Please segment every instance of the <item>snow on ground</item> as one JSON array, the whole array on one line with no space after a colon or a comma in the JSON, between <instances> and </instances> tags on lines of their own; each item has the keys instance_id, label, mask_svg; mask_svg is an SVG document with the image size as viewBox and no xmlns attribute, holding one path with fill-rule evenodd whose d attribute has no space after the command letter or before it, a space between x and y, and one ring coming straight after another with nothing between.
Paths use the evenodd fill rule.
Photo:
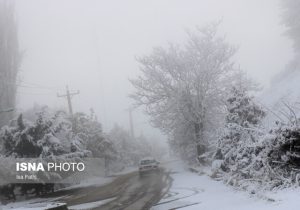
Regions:
<instances>
[{"instance_id":1,"label":"snow on ground","mask_svg":"<svg viewBox=\"0 0 300 210\"><path fill-rule=\"evenodd\" d=\"M60 189L61 190L66 190L80 188L94 186L101 186L109 183L113 181L114 179L111 177L94 177L81 181L81 183L67 187Z\"/></svg>"},{"instance_id":2,"label":"snow on ground","mask_svg":"<svg viewBox=\"0 0 300 210\"><path fill-rule=\"evenodd\" d=\"M57 197L59 198L49 199L43 199L41 198L33 199L25 201L16 202L1 206L0 204L0 210L40 210L47 209L63 205L65 205L64 203L56 202L54 201L56 201L62 198L63 197ZM68 209L73 210L90 210L90 209L98 207L107 203L115 199L116 198L111 198L109 199L101 200L94 202L86 203L72 206L68 206Z\"/></svg>"},{"instance_id":3,"label":"snow on ground","mask_svg":"<svg viewBox=\"0 0 300 210\"><path fill-rule=\"evenodd\" d=\"M44 203L42 204L37 204L33 206L21 207L13 208L9 208L12 210L45 210L57 207L67 205L63 203ZM3 208L3 210L6 210L6 208Z\"/></svg>"},{"instance_id":4,"label":"snow on ground","mask_svg":"<svg viewBox=\"0 0 300 210\"><path fill-rule=\"evenodd\" d=\"M169 168L172 172L171 176L174 180L172 185L169 191L166 195L157 205L152 208L152 210L166 210L178 208L188 210L200 210L198 209L213 210L219 209L226 210L287 210L299 210L300 189L290 189L274 192L269 192L264 194L263 198L255 195L251 195L246 192L236 190L220 181L216 181L205 175L199 175L185 170L180 162L178 161L168 163L165 167ZM274 199L276 201L270 201L266 198Z\"/></svg>"},{"instance_id":5,"label":"snow on ground","mask_svg":"<svg viewBox=\"0 0 300 210\"><path fill-rule=\"evenodd\" d=\"M87 203L71 206L68 207L69 210L87 210L95 208L105 204L115 199L116 198L109 198L111 199L107 199L94 202Z\"/></svg>"},{"instance_id":6,"label":"snow on ground","mask_svg":"<svg viewBox=\"0 0 300 210\"><path fill-rule=\"evenodd\" d=\"M6 205L1 205L0 203L0 210L38 210L47 209L56 205L61 205L61 203L57 202L63 197L58 197L56 198L36 198L24 201L13 202ZM83 181L79 184L68 187L58 190L58 191L62 190L66 190L80 188L92 186L101 186L109 183L113 181L115 179L111 177L94 177ZM101 206L96 201L94 205L98 204L98 206ZM102 202L103 201L98 201L98 202Z\"/></svg>"},{"instance_id":7,"label":"snow on ground","mask_svg":"<svg viewBox=\"0 0 300 210\"><path fill-rule=\"evenodd\" d=\"M3 210L40 210L52 208L58 206L64 205L64 203L54 202L56 201L62 198L63 197L60 197L56 198L49 199L43 198L39 198L23 201L16 202L10 203L6 205L0 205L0 209Z\"/></svg>"},{"instance_id":8,"label":"snow on ground","mask_svg":"<svg viewBox=\"0 0 300 210\"><path fill-rule=\"evenodd\" d=\"M58 203L49 201L51 200L39 199L32 199L34 200L20 202L12 203L8 205L4 206L0 206L0 209L3 210L40 210L47 209L60 206L65 205L64 203ZM107 203L115 199L116 198L111 198L109 199L101 200L94 202L86 203L72 206L68 206L68 209L71 210L90 210L90 209L98 207Z\"/></svg>"}]
</instances>

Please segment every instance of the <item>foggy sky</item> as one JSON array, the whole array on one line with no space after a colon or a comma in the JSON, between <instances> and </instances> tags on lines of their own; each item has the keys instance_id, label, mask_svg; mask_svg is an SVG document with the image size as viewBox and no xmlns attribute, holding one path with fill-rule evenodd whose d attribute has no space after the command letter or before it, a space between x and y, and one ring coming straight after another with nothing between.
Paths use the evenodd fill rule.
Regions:
<instances>
[{"instance_id":1,"label":"foggy sky","mask_svg":"<svg viewBox=\"0 0 300 210\"><path fill-rule=\"evenodd\" d=\"M235 60L248 74L267 87L272 76L282 70L292 57L292 49L290 40L284 36L285 29L281 21L282 10L278 0L141 0L25 0L17 0L17 8L21 49L25 51L20 76L23 86L18 91L18 106L20 110L32 107L33 103L46 104L52 107L66 107L66 100L56 97L56 93L64 93L66 83L73 90L80 90L80 95L73 97L74 110L87 112L93 106L106 131L116 122L128 129L128 114L126 110L130 105L132 101L127 97L133 89L127 79L138 75L138 64L135 60L135 56L148 54L154 46L165 46L169 42L183 43L185 39L185 29L203 25L208 22L222 19L221 31L226 34L227 40L231 43L239 47ZM138 111L133 114L136 127L136 133L159 135L157 131L153 132L147 122L147 118Z\"/></svg>"}]
</instances>

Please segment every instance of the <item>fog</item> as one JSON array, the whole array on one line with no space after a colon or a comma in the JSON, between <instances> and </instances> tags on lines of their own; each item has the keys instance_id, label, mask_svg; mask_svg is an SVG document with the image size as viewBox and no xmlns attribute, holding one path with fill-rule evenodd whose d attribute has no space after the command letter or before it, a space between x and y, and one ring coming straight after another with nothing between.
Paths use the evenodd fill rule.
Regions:
<instances>
[{"instance_id":1,"label":"fog","mask_svg":"<svg viewBox=\"0 0 300 210\"><path fill-rule=\"evenodd\" d=\"M300 169L300 0L106 0L0 0L0 170L0 210L11 209L144 209L160 210L175 209L262 209L299 209L299 203L295 197L299 193Z\"/></svg>"},{"instance_id":2,"label":"fog","mask_svg":"<svg viewBox=\"0 0 300 210\"><path fill-rule=\"evenodd\" d=\"M237 64L252 77L261 83L264 87L268 87L271 78L283 69L292 56L292 44L284 34L285 28L281 22L281 9L279 0L214 0L210 1L200 0L153 0L149 1L133 0L113 1L91 0L17 0L16 5L19 27L20 46L24 53L19 79L21 82L18 91L18 109L23 110L29 108L36 104L46 104L52 107L61 107L66 108L67 104L65 99L57 97L57 93L64 94L66 84L72 90L80 90L80 94L73 97L73 110L88 112L90 108L94 109L106 132L116 123L129 128L128 114L127 110L133 102L127 96L134 90L128 79L137 76L139 67L135 59L136 56L148 54L154 46L166 46L169 42L182 43L186 37L186 29L193 29L196 25L201 26L211 21L222 20L221 32L225 34L228 41L239 48L235 59ZM136 134L142 134L159 137L160 133L149 125L147 117L139 109L133 113Z\"/></svg>"}]
</instances>

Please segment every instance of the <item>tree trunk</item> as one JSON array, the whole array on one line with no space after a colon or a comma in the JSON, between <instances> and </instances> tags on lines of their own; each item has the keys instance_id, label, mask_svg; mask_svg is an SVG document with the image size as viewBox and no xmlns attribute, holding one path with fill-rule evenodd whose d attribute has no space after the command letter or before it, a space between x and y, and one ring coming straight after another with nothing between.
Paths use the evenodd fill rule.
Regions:
<instances>
[{"instance_id":1,"label":"tree trunk","mask_svg":"<svg viewBox=\"0 0 300 210\"><path fill-rule=\"evenodd\" d=\"M203 130L204 128L203 123L195 123L194 125L196 141L197 143L197 153L198 161L201 163L205 162L199 157L204 154L206 150L204 142Z\"/></svg>"}]
</instances>

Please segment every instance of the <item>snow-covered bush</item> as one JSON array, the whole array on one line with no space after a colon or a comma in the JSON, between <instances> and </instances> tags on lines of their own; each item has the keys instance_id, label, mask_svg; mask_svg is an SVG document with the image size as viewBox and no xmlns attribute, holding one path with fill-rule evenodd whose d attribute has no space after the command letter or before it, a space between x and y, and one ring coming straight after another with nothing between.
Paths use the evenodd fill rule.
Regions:
<instances>
[{"instance_id":1,"label":"snow-covered bush","mask_svg":"<svg viewBox=\"0 0 300 210\"><path fill-rule=\"evenodd\" d=\"M215 159L221 161L221 164L217 164L217 171L214 167L213 175L219 174L230 184L247 189L255 183L266 189L270 189L288 187L294 185L299 186L300 176L300 128L297 117L293 116L287 123L277 122L275 127L271 131L267 132L261 129L260 122L266 113L255 103L251 97L247 96L246 92L237 89L233 89L232 95L228 100L228 114L226 120L226 125L224 133L218 144L218 149L215 155Z\"/></svg>"},{"instance_id":2,"label":"snow-covered bush","mask_svg":"<svg viewBox=\"0 0 300 210\"><path fill-rule=\"evenodd\" d=\"M223 162L220 166L220 170L221 170L228 174L229 181L234 177L235 181L238 180L249 179L253 177L252 171L250 168L254 167L252 163L256 161L256 156L260 151L258 144L261 137L264 133L261 130L261 121L265 115L265 111L255 103L253 97L250 97L245 89L241 88L233 88L229 97L227 100L227 112L225 128L222 136L219 140L217 152L215 155L215 159L223 160Z\"/></svg>"},{"instance_id":3,"label":"snow-covered bush","mask_svg":"<svg viewBox=\"0 0 300 210\"><path fill-rule=\"evenodd\" d=\"M5 126L1 129L0 134L0 141L2 145L2 151L3 155L7 157L12 156L18 158L32 158L43 157L56 156L70 152L69 146L67 142L69 139L69 144L74 140L68 138L72 137L71 132L71 124L64 112L58 112L53 114L48 111L48 109L43 109L37 113L37 116L34 122L31 122L24 120L22 114L20 114L16 121L12 121L12 122L9 126Z\"/></svg>"},{"instance_id":4,"label":"snow-covered bush","mask_svg":"<svg viewBox=\"0 0 300 210\"><path fill-rule=\"evenodd\" d=\"M227 172L227 181L232 183L241 187L247 187L255 183L260 185L257 185L265 189L283 188L292 186L293 185L299 186L300 176L300 128L294 121L287 124L283 123L277 123L276 127L262 137L260 141L254 146L246 146L240 149L243 149L236 152L237 156L243 158L236 158L236 164L233 165L236 169L230 168L231 170Z\"/></svg>"},{"instance_id":5,"label":"snow-covered bush","mask_svg":"<svg viewBox=\"0 0 300 210\"><path fill-rule=\"evenodd\" d=\"M22 113L17 119L12 121L10 125L3 127L0 131L1 153L4 157L11 157L13 161L16 158L37 158L46 164L47 161L62 162L75 162L86 157L90 157L92 152L88 150L88 143L93 140L91 136L95 134L95 130L99 130L98 135L101 136L101 125L87 118L85 122L78 123L75 130L73 125L77 118L72 119L64 112L60 111L54 112L44 106L42 109L37 112L34 121L30 122L23 119ZM41 186L47 186L41 183L55 182L63 179L70 175L66 173L64 175L53 172L47 172L43 173L40 173L36 185L20 184L21 191L25 192L30 191L30 186L34 186L36 193L38 193Z\"/></svg>"},{"instance_id":6,"label":"snow-covered bush","mask_svg":"<svg viewBox=\"0 0 300 210\"><path fill-rule=\"evenodd\" d=\"M225 128L222 137L219 141L219 148L226 159L228 158L227 156L232 154L239 147L247 146L248 147L257 142L257 134L259 133L261 120L265 117L265 113L262 108L255 103L253 97L248 96L246 90L242 89L238 89L234 87L231 92L230 96L227 100L227 112Z\"/></svg>"},{"instance_id":7,"label":"snow-covered bush","mask_svg":"<svg viewBox=\"0 0 300 210\"><path fill-rule=\"evenodd\" d=\"M46 107L44 107L36 113L36 117L31 122L29 121L23 120L23 115L19 115L18 119L12 121L10 125L2 128L0 132L0 139L2 146L2 154L6 156L13 156L19 158L34 158L39 157L44 158L52 156L59 156L65 154L75 153L77 154L81 153L81 156L91 156L98 157L97 152L104 150L104 149L98 147L100 143L106 141L103 134L101 125L93 115L89 116L83 113L76 113L72 118L62 111L53 111Z\"/></svg>"},{"instance_id":8,"label":"snow-covered bush","mask_svg":"<svg viewBox=\"0 0 300 210\"><path fill-rule=\"evenodd\" d=\"M262 149L258 156L260 160L259 164L262 169L259 170L265 173L263 179L269 183L269 187L273 188L276 187L285 187L290 186L295 184L299 186L300 176L300 127L295 120L287 124L285 123L277 123L276 127L270 131L270 132L263 140L261 145Z\"/></svg>"}]
</instances>

